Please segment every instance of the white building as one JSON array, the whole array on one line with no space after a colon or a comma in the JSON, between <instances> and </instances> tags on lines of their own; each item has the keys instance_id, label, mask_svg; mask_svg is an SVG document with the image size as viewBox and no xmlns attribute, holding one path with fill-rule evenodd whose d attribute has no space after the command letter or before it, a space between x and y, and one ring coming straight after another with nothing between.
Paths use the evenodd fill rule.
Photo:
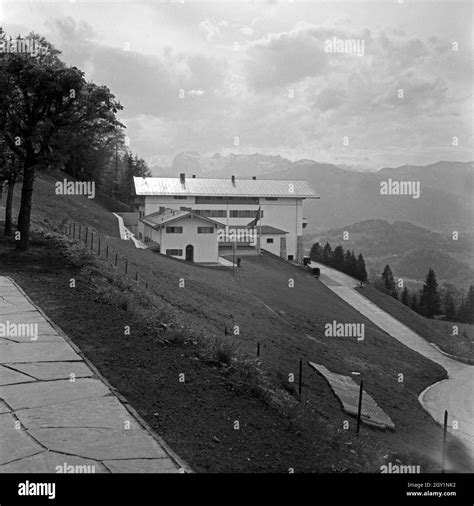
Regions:
<instances>
[{"instance_id":1,"label":"white building","mask_svg":"<svg viewBox=\"0 0 474 506\"><path fill-rule=\"evenodd\" d=\"M233 176L227 179L186 178L185 174L181 174L179 178L152 177L148 178L134 177L136 195L139 199L139 238L144 238L144 219L156 212L164 213L167 208L177 210L191 210L202 217L209 218L227 227L227 229L244 228L255 218L260 208L261 218L255 232L263 231L259 239L261 247L283 258L302 262L303 252L303 228L307 225L303 215L303 201L307 198L320 198L306 181L238 179Z\"/></svg>"},{"instance_id":2,"label":"white building","mask_svg":"<svg viewBox=\"0 0 474 506\"><path fill-rule=\"evenodd\" d=\"M190 211L174 210L168 209L164 212L155 212L140 219L139 226L142 234L140 238L145 244L154 243L160 253L198 263L217 263L219 254L218 249L217 231L225 226L211 219L200 216Z\"/></svg>"}]
</instances>

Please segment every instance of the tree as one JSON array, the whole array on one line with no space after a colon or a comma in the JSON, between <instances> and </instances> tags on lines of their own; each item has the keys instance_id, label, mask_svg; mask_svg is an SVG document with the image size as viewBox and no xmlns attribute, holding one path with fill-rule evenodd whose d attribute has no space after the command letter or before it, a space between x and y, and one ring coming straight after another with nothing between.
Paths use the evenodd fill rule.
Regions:
<instances>
[{"instance_id":1,"label":"tree","mask_svg":"<svg viewBox=\"0 0 474 506\"><path fill-rule=\"evenodd\" d=\"M336 269L340 271L344 271L344 251L343 247L339 245L334 249L332 266Z\"/></svg>"},{"instance_id":2,"label":"tree","mask_svg":"<svg viewBox=\"0 0 474 506\"><path fill-rule=\"evenodd\" d=\"M319 242L315 242L317 243L314 243L310 251L310 259L313 261L321 263L323 262L323 250Z\"/></svg>"},{"instance_id":3,"label":"tree","mask_svg":"<svg viewBox=\"0 0 474 506\"><path fill-rule=\"evenodd\" d=\"M416 293L413 293L412 300L410 306L412 310L418 313L419 313L419 306Z\"/></svg>"},{"instance_id":4,"label":"tree","mask_svg":"<svg viewBox=\"0 0 474 506\"><path fill-rule=\"evenodd\" d=\"M15 185L19 177L19 171L18 162L13 152L8 148L4 139L0 133L0 189L3 189L3 185L6 184L7 192L5 207L5 214L4 235L7 236L11 235L12 229L12 212L14 192Z\"/></svg>"},{"instance_id":5,"label":"tree","mask_svg":"<svg viewBox=\"0 0 474 506\"><path fill-rule=\"evenodd\" d=\"M440 295L438 291L438 285L435 273L433 269L429 268L424 285L423 285L420 298L420 308L421 312L425 317L432 318L441 313L441 302Z\"/></svg>"},{"instance_id":6,"label":"tree","mask_svg":"<svg viewBox=\"0 0 474 506\"><path fill-rule=\"evenodd\" d=\"M361 282L365 282L367 279L367 273L366 268L365 261L361 253L359 255L356 262L356 271L357 275L356 276Z\"/></svg>"},{"instance_id":7,"label":"tree","mask_svg":"<svg viewBox=\"0 0 474 506\"><path fill-rule=\"evenodd\" d=\"M441 288L440 292L441 298L441 303L446 320L451 321L455 321L457 316L456 299L459 295L458 291L453 285L445 283Z\"/></svg>"},{"instance_id":8,"label":"tree","mask_svg":"<svg viewBox=\"0 0 474 506\"><path fill-rule=\"evenodd\" d=\"M382 280L384 289L394 298L398 298L398 295L393 274L389 265L386 265L382 273Z\"/></svg>"},{"instance_id":9,"label":"tree","mask_svg":"<svg viewBox=\"0 0 474 506\"><path fill-rule=\"evenodd\" d=\"M331 247L327 241L323 249L323 264L331 266L333 262L333 255Z\"/></svg>"},{"instance_id":10,"label":"tree","mask_svg":"<svg viewBox=\"0 0 474 506\"><path fill-rule=\"evenodd\" d=\"M23 178L20 209L17 226L21 236L16 246L22 250L28 249L32 199L36 171L43 169L57 157L61 155L58 141L64 133L79 130L88 124L107 122L118 123L114 115L121 107L106 87L99 87L85 82L82 71L74 67L68 67L58 57L59 52L43 38L31 33L27 39L36 41L49 49L47 54L31 55L27 53L0 53L0 126L8 147L19 160Z\"/></svg>"},{"instance_id":11,"label":"tree","mask_svg":"<svg viewBox=\"0 0 474 506\"><path fill-rule=\"evenodd\" d=\"M469 289L466 297L463 301L459 310L458 317L459 320L466 323L474 323L474 285L471 285Z\"/></svg>"},{"instance_id":12,"label":"tree","mask_svg":"<svg viewBox=\"0 0 474 506\"><path fill-rule=\"evenodd\" d=\"M401 299L400 299L403 304L407 306L409 305L409 291L407 287L405 286L403 290L401 295Z\"/></svg>"}]
</instances>

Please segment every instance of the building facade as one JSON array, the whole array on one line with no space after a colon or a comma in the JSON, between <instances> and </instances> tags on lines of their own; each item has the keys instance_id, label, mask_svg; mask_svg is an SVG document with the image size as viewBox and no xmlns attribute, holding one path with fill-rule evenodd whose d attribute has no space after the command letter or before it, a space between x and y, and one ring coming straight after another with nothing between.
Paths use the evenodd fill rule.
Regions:
<instances>
[{"instance_id":1,"label":"building facade","mask_svg":"<svg viewBox=\"0 0 474 506\"><path fill-rule=\"evenodd\" d=\"M219 256L217 234L218 230L224 227L221 223L200 216L190 211L172 210L168 209L164 212L156 212L144 217L139 220L140 238L147 246L152 243L160 253L184 260L199 263L217 263Z\"/></svg>"},{"instance_id":2,"label":"building facade","mask_svg":"<svg viewBox=\"0 0 474 506\"><path fill-rule=\"evenodd\" d=\"M181 174L179 178L166 178L154 177L148 178L134 177L136 195L139 199L139 214L141 219L157 212L163 212L167 208L177 210L191 210L196 214L213 220L229 228L246 228L256 217L260 208L260 219L256 228L268 226L279 230L278 234L267 244L264 235L259 243L263 249L267 249L285 259L302 262L303 250L303 229L306 224L303 214L303 201L307 198L320 198L306 181L238 179L233 176L227 179L186 178L185 174ZM144 232L143 220L139 220L139 235Z\"/></svg>"}]
</instances>

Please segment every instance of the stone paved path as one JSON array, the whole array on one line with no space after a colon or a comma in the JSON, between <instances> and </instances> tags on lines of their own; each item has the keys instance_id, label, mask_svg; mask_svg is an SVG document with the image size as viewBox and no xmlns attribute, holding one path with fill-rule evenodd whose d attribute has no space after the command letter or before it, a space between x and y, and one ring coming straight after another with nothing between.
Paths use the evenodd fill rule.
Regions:
<instances>
[{"instance_id":1,"label":"stone paved path","mask_svg":"<svg viewBox=\"0 0 474 506\"><path fill-rule=\"evenodd\" d=\"M129 472L152 473L172 473L191 470L158 438L154 437L141 420L111 390L62 333L57 330L10 278L0 277L0 472L41 473L67 472L124 473ZM22 324L34 324L22 328Z\"/></svg>"}]
</instances>

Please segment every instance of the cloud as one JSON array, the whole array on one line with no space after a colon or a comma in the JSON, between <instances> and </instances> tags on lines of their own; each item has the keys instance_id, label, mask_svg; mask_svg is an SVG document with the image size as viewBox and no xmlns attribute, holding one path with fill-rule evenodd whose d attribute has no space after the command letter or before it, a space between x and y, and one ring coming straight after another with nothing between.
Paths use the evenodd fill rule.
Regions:
<instances>
[{"instance_id":1,"label":"cloud","mask_svg":"<svg viewBox=\"0 0 474 506\"><path fill-rule=\"evenodd\" d=\"M54 35L66 59L73 64L85 70L88 78L99 84L107 85L127 109L127 115L148 115L160 117L186 114L191 118L199 113L190 102L182 99L182 89L189 95L207 95L211 97L222 85L226 64L224 60L211 56L194 52L184 53L176 52L169 48L164 48L159 54L147 55L115 47L111 47L97 43L90 38L95 34L85 24L77 23L70 18L52 21L51 26L54 31Z\"/></svg>"},{"instance_id":2,"label":"cloud","mask_svg":"<svg viewBox=\"0 0 474 506\"><path fill-rule=\"evenodd\" d=\"M207 20L202 21L199 25L200 30L206 35L206 39L210 42L221 37L222 37L222 30L228 27L228 22L224 20L214 21L210 19L205 19Z\"/></svg>"},{"instance_id":3,"label":"cloud","mask_svg":"<svg viewBox=\"0 0 474 506\"><path fill-rule=\"evenodd\" d=\"M291 84L307 77L321 75L325 72L328 62L328 56L317 37L309 30L295 30L295 31L276 34L272 34L263 39L249 43L246 47L246 67L248 83L253 89L262 89Z\"/></svg>"}]
</instances>

